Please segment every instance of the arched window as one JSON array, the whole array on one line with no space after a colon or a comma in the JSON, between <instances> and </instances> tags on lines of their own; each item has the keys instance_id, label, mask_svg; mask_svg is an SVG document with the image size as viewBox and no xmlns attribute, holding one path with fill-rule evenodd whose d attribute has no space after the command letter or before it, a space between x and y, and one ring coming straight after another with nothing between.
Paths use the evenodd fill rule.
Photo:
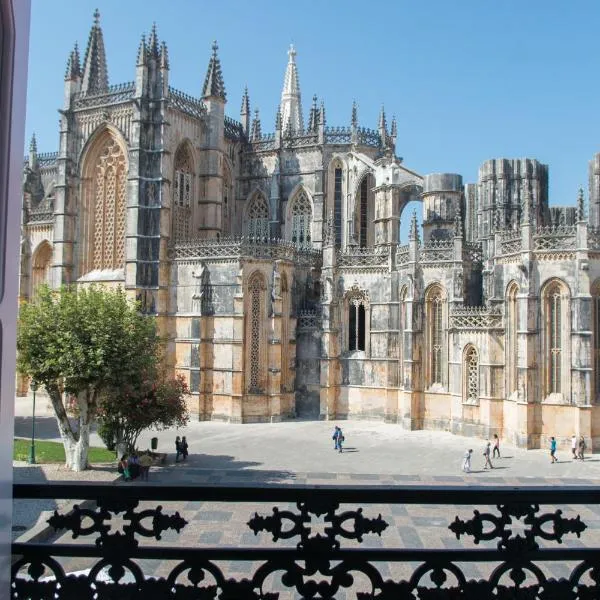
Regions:
<instances>
[{"instance_id":1,"label":"arched window","mask_svg":"<svg viewBox=\"0 0 600 600\"><path fill-rule=\"evenodd\" d=\"M373 176L371 173L367 173L362 180L359 187L356 201L355 231L356 240L360 247L366 247L370 245L370 223L373 217L372 213L373 209L372 193L372 189L374 185Z\"/></svg>"},{"instance_id":2,"label":"arched window","mask_svg":"<svg viewBox=\"0 0 600 600\"><path fill-rule=\"evenodd\" d=\"M181 240L190 238L192 229L192 202L193 192L192 188L193 172L193 163L190 151L187 144L180 145L175 154L175 169L173 190L174 194L173 199L173 233L176 240Z\"/></svg>"},{"instance_id":3,"label":"arched window","mask_svg":"<svg viewBox=\"0 0 600 600\"><path fill-rule=\"evenodd\" d=\"M543 310L542 316L544 325L544 339L543 343L545 359L545 381L546 395L555 394L561 394L567 398L569 394L569 368L568 361L569 357L568 348L570 336L569 307L569 295L564 284L556 280L550 282L544 289L542 294Z\"/></svg>"},{"instance_id":4,"label":"arched window","mask_svg":"<svg viewBox=\"0 0 600 600\"><path fill-rule=\"evenodd\" d=\"M305 191L301 189L292 201L290 213L291 215L291 239L294 244L299 247L309 246L311 242L312 210L310 201Z\"/></svg>"},{"instance_id":5,"label":"arched window","mask_svg":"<svg viewBox=\"0 0 600 600\"><path fill-rule=\"evenodd\" d=\"M249 320L247 329L249 374L247 384L249 393L259 393L264 390L266 382L264 377L266 361L266 356L263 356L264 352L264 342L265 298L266 289L265 280L261 273L257 272L250 277L248 284L249 304L248 310Z\"/></svg>"},{"instance_id":6,"label":"arched window","mask_svg":"<svg viewBox=\"0 0 600 600\"><path fill-rule=\"evenodd\" d=\"M50 278L52 258L53 253L51 245L48 241L43 241L36 249L32 257L31 295L32 299L35 296L37 288L43 284L50 284Z\"/></svg>"},{"instance_id":7,"label":"arched window","mask_svg":"<svg viewBox=\"0 0 600 600\"><path fill-rule=\"evenodd\" d=\"M347 313L348 333L346 337L348 342L347 347L347 351L366 351L368 343L369 300L366 292L355 287L353 287L346 297Z\"/></svg>"},{"instance_id":8,"label":"arched window","mask_svg":"<svg viewBox=\"0 0 600 600\"><path fill-rule=\"evenodd\" d=\"M593 349L592 347L593 357L592 355L594 373L593 376L593 390L591 402L595 404L600 393L600 282L597 282L592 288L592 305Z\"/></svg>"},{"instance_id":9,"label":"arched window","mask_svg":"<svg viewBox=\"0 0 600 600\"><path fill-rule=\"evenodd\" d=\"M506 331L505 354L507 396L518 390L518 339L517 335L518 327L518 308L517 303L518 285L514 283L508 288L506 300Z\"/></svg>"},{"instance_id":10,"label":"arched window","mask_svg":"<svg viewBox=\"0 0 600 600\"><path fill-rule=\"evenodd\" d=\"M123 149L113 135L107 129L99 137L85 159L83 170L83 209L80 215L80 236L83 241L80 253L80 276L94 270L109 270L124 269L125 263L126 184L127 180L127 163Z\"/></svg>"},{"instance_id":11,"label":"arched window","mask_svg":"<svg viewBox=\"0 0 600 600\"><path fill-rule=\"evenodd\" d=\"M250 200L246 217L246 233L248 237L263 240L269 239L269 217L267 201L262 194L258 193Z\"/></svg>"},{"instance_id":12,"label":"arched window","mask_svg":"<svg viewBox=\"0 0 600 600\"><path fill-rule=\"evenodd\" d=\"M436 284L429 289L426 298L427 337L429 349L428 382L430 386L437 384L444 385L445 381L445 317L444 296L442 288Z\"/></svg>"},{"instance_id":13,"label":"arched window","mask_svg":"<svg viewBox=\"0 0 600 600\"><path fill-rule=\"evenodd\" d=\"M464 354L464 365L463 369L464 375L464 390L463 397L465 402L476 404L479 400L479 362L477 350L474 346L468 346Z\"/></svg>"}]
</instances>

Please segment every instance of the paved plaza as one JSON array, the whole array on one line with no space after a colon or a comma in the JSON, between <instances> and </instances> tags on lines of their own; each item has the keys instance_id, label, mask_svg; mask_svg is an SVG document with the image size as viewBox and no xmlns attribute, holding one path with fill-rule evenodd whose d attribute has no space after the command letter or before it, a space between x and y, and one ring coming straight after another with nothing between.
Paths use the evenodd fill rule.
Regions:
<instances>
[{"instance_id":1,"label":"paved plaza","mask_svg":"<svg viewBox=\"0 0 600 600\"><path fill-rule=\"evenodd\" d=\"M140 448L146 447L154 434L159 437L159 450L169 453L167 465L151 469L149 485L324 484L347 485L376 485L430 484L459 486L478 485L596 485L600 480L600 455L592 455L584 462L571 460L569 450L559 452L559 463L551 464L547 450L528 451L501 444L502 458L493 461L494 470L484 470L483 440L455 436L447 432L406 431L395 425L367 421L329 422L300 421L271 424L239 425L194 421L185 429L162 432L146 432L140 440ZM180 534L166 533L161 541L152 544L176 544L195 546L272 546L271 535L264 533L256 537L246 524L253 513L271 514L271 505L206 502L177 503L163 503L165 513L177 511L189 522ZM415 505L398 506L372 505L364 507L366 516L381 516L389 524L382 537L368 535L363 543L368 547L453 548L474 547L471 540L457 540L447 527L457 514L464 518L472 516L472 507ZM37 482L64 480L112 481L119 486L139 486L139 481L124 483L109 465L96 467L90 471L74 475L60 466L23 466L15 469L15 480ZM580 514L588 528L579 540L573 535L565 537L564 547L600 545L600 506L573 506L561 507L566 517ZM39 435L45 439L58 439L54 419L42 406L37 420ZM191 454L186 462L174 463L174 435L187 435ZM27 436L32 423L24 400L20 400L16 421L16 435ZM166 561L146 561L143 566L147 574L165 576L173 566ZM335 451L331 437L334 423L343 427L346 442L342 455ZM401 577L409 573L405 565L381 565L385 577ZM223 565L228 573L249 576L254 565L236 563ZM473 472L467 475L460 470L462 456L467 448L473 448ZM471 577L480 577L489 572L489 565L466 565L463 572ZM557 563L548 567L548 573L555 577L567 576L571 565ZM86 559L74 559L65 564L70 571L90 568ZM27 521L25 502L15 510L16 519ZM58 542L74 542L68 535L56 538ZM53 510L52 502L36 509ZM93 444L101 444L94 436Z\"/></svg>"}]
</instances>

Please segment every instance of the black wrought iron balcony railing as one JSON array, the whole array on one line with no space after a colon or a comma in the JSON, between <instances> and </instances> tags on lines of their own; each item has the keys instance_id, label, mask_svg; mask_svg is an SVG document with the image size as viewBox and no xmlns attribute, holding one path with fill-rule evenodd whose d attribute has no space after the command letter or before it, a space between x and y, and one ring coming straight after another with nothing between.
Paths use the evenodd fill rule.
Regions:
<instances>
[{"instance_id":1,"label":"black wrought iron balcony railing","mask_svg":"<svg viewBox=\"0 0 600 600\"><path fill-rule=\"evenodd\" d=\"M298 598L349 598L386 600L411 598L528 599L600 599L600 546L594 532L599 526L592 516L600 514L598 488L581 486L512 488L484 486L341 487L296 485L175 487L76 484L14 485L15 499L74 499L85 501L65 514L56 513L48 520L59 535L67 533L73 540L51 539L43 543L13 543L12 598L220 599L227 600ZM439 545L432 542L424 548L399 546L393 542L395 526L377 510L392 507L394 515L415 507L427 510L436 504L456 515L440 526ZM243 516L241 536L246 543L207 545L201 533L218 504L237 507ZM184 517L202 503L210 509L205 520L191 522ZM73 573L68 564L75 558L90 563L87 569ZM145 570L154 562L161 563L162 575L151 575ZM557 565L568 575L553 578L552 567ZM468 577L474 564L485 577ZM194 531L184 544L180 539L190 527ZM590 515L589 525L579 512Z\"/></svg>"}]
</instances>

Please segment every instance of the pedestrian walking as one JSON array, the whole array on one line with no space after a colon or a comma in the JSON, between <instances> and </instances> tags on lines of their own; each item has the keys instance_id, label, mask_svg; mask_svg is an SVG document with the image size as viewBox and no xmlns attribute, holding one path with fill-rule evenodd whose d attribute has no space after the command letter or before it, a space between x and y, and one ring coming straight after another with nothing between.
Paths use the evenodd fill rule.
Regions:
<instances>
[{"instance_id":1,"label":"pedestrian walking","mask_svg":"<svg viewBox=\"0 0 600 600\"><path fill-rule=\"evenodd\" d=\"M491 453L491 444L489 440L487 440L486 443L483 454L485 458L485 462L484 469L490 468L493 469L493 465L492 465L490 457Z\"/></svg>"},{"instance_id":2,"label":"pedestrian walking","mask_svg":"<svg viewBox=\"0 0 600 600\"><path fill-rule=\"evenodd\" d=\"M181 441L179 436L176 436L175 445L176 455L175 462L178 462L179 458L179 457L182 453L181 448Z\"/></svg>"},{"instance_id":3,"label":"pedestrian walking","mask_svg":"<svg viewBox=\"0 0 600 600\"><path fill-rule=\"evenodd\" d=\"M586 447L584 436L581 436L578 443L578 458L582 460L583 462L584 458L584 455Z\"/></svg>"},{"instance_id":4,"label":"pedestrian walking","mask_svg":"<svg viewBox=\"0 0 600 600\"><path fill-rule=\"evenodd\" d=\"M181 447L181 453L183 457L183 460L186 460L188 455L188 444L185 436L183 436L181 440L180 449Z\"/></svg>"},{"instance_id":5,"label":"pedestrian walking","mask_svg":"<svg viewBox=\"0 0 600 600\"><path fill-rule=\"evenodd\" d=\"M494 434L493 454L493 458L496 458L496 454L498 458L500 458L500 454L499 445L500 444L498 435Z\"/></svg>"},{"instance_id":6,"label":"pedestrian walking","mask_svg":"<svg viewBox=\"0 0 600 600\"><path fill-rule=\"evenodd\" d=\"M338 449L339 453L342 453L343 447L343 443L345 440L342 429L338 427Z\"/></svg>"},{"instance_id":7,"label":"pedestrian walking","mask_svg":"<svg viewBox=\"0 0 600 600\"><path fill-rule=\"evenodd\" d=\"M578 457L577 451L578 443L577 438L575 434L573 434L571 440L571 448L572 452L573 460L576 460Z\"/></svg>"},{"instance_id":8,"label":"pedestrian walking","mask_svg":"<svg viewBox=\"0 0 600 600\"><path fill-rule=\"evenodd\" d=\"M338 450L338 444L339 436L341 431L339 427L335 425L332 438L334 442L334 450Z\"/></svg>"},{"instance_id":9,"label":"pedestrian walking","mask_svg":"<svg viewBox=\"0 0 600 600\"><path fill-rule=\"evenodd\" d=\"M550 442L550 448L551 464L552 464L559 461L558 460L556 456L557 444L557 443L554 436L552 436Z\"/></svg>"},{"instance_id":10,"label":"pedestrian walking","mask_svg":"<svg viewBox=\"0 0 600 600\"><path fill-rule=\"evenodd\" d=\"M471 469L471 456L473 451L472 449L468 449L465 453L463 458L462 467L463 472L468 473L470 473Z\"/></svg>"}]
</instances>

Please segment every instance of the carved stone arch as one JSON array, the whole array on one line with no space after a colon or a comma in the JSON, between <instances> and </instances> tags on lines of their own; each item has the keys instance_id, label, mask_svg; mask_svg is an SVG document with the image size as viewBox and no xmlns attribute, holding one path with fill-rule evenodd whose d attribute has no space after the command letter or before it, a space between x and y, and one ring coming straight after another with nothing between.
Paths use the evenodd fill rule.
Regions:
<instances>
[{"instance_id":1,"label":"carved stone arch","mask_svg":"<svg viewBox=\"0 0 600 600\"><path fill-rule=\"evenodd\" d=\"M111 125L103 125L90 139L81 155L80 169L81 201L77 216L77 227L76 240L78 241L77 260L79 277L93 271L107 270L121 272L118 278L124 277L125 257L126 246L125 241L127 210L127 194L128 160L127 146L121 134Z\"/></svg>"},{"instance_id":2,"label":"carved stone arch","mask_svg":"<svg viewBox=\"0 0 600 600\"><path fill-rule=\"evenodd\" d=\"M548 398L554 401L571 403L571 314L570 307L571 291L567 283L561 279L553 277L545 281L540 289L541 312L541 348L544 398Z\"/></svg>"},{"instance_id":3,"label":"carved stone arch","mask_svg":"<svg viewBox=\"0 0 600 600\"><path fill-rule=\"evenodd\" d=\"M479 370L479 354L477 348L470 343L464 346L462 361L463 380L462 393L463 402L469 404L479 404L480 385Z\"/></svg>"},{"instance_id":4,"label":"carved stone arch","mask_svg":"<svg viewBox=\"0 0 600 600\"><path fill-rule=\"evenodd\" d=\"M313 237L314 207L312 196L303 184L299 183L295 187L290 195L286 204L285 227L285 239L289 240L300 247L312 246Z\"/></svg>"},{"instance_id":5,"label":"carved stone arch","mask_svg":"<svg viewBox=\"0 0 600 600\"><path fill-rule=\"evenodd\" d=\"M262 240L267 240L269 237L269 205L268 200L264 192L257 187L249 196L246 202L244 213L244 229L243 234L250 238Z\"/></svg>"},{"instance_id":6,"label":"carved stone arch","mask_svg":"<svg viewBox=\"0 0 600 600\"><path fill-rule=\"evenodd\" d=\"M246 363L248 367L246 371L246 389L249 394L263 394L267 386L267 346L266 342L267 304L267 280L264 273L258 269L251 273L247 280L245 308L246 322Z\"/></svg>"},{"instance_id":7,"label":"carved stone arch","mask_svg":"<svg viewBox=\"0 0 600 600\"><path fill-rule=\"evenodd\" d=\"M178 145L175 151L173 159L172 192L172 235L175 240L184 240L192 237L194 230L194 217L196 173L196 158L193 145L188 138L184 138Z\"/></svg>"},{"instance_id":8,"label":"carved stone arch","mask_svg":"<svg viewBox=\"0 0 600 600\"><path fill-rule=\"evenodd\" d=\"M97 142L99 137L107 133L112 135L121 148L125 157L128 171L129 167L129 149L124 132L113 124L108 122L102 122L94 129L85 142L79 154L77 162L77 171L82 179L85 175L84 166L90 164L89 153L97 150Z\"/></svg>"},{"instance_id":9,"label":"carved stone arch","mask_svg":"<svg viewBox=\"0 0 600 600\"><path fill-rule=\"evenodd\" d=\"M43 284L51 285L51 271L53 255L53 249L51 243L45 239L38 244L32 253L31 258L31 277L30 296L32 299L35 295L38 287Z\"/></svg>"}]
</instances>

